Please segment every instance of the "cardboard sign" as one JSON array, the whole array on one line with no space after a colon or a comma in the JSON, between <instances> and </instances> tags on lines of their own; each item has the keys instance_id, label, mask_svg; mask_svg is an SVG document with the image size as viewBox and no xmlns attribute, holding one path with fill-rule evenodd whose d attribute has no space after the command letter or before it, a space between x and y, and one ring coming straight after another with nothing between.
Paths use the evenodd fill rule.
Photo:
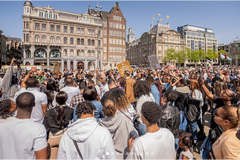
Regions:
<instances>
[{"instance_id":1,"label":"cardboard sign","mask_svg":"<svg viewBox=\"0 0 240 160\"><path fill-rule=\"evenodd\" d=\"M39 66L26 66L27 71L28 70L31 70L37 68L37 70L41 70L41 67Z\"/></svg>"},{"instance_id":2,"label":"cardboard sign","mask_svg":"<svg viewBox=\"0 0 240 160\"><path fill-rule=\"evenodd\" d=\"M127 70L131 71L129 72L132 73L132 71L129 61L127 61L129 60L125 61L121 63L117 64L117 67L120 73L121 77L125 76L124 75L124 72Z\"/></svg>"},{"instance_id":3,"label":"cardboard sign","mask_svg":"<svg viewBox=\"0 0 240 160\"><path fill-rule=\"evenodd\" d=\"M61 70L61 63L55 63L54 69L53 69L52 73L54 73L59 74Z\"/></svg>"},{"instance_id":4,"label":"cardboard sign","mask_svg":"<svg viewBox=\"0 0 240 160\"><path fill-rule=\"evenodd\" d=\"M149 63L152 69L153 67L153 69L158 68L159 70L160 66L158 60L157 55L151 55L153 56L148 56Z\"/></svg>"}]
</instances>

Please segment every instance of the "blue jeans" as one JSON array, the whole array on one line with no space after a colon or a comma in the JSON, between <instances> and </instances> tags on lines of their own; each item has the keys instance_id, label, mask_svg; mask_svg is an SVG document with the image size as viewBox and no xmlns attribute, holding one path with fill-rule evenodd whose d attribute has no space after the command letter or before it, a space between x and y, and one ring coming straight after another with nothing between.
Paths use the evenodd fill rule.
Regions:
<instances>
[{"instance_id":1,"label":"blue jeans","mask_svg":"<svg viewBox=\"0 0 240 160\"><path fill-rule=\"evenodd\" d=\"M184 114L184 111L180 111L180 116L181 122L179 128L181 130L182 130L186 131L187 125L187 120Z\"/></svg>"},{"instance_id":2,"label":"blue jeans","mask_svg":"<svg viewBox=\"0 0 240 160\"><path fill-rule=\"evenodd\" d=\"M139 131L139 135L140 134L139 136L141 136L145 134L147 131L146 126L143 124L139 123L138 127Z\"/></svg>"},{"instance_id":3,"label":"blue jeans","mask_svg":"<svg viewBox=\"0 0 240 160\"><path fill-rule=\"evenodd\" d=\"M188 126L186 131L189 132L193 133L192 134L193 139L196 140L197 140L197 129L198 127L197 122L193 122L187 121L188 122Z\"/></svg>"},{"instance_id":4,"label":"blue jeans","mask_svg":"<svg viewBox=\"0 0 240 160\"><path fill-rule=\"evenodd\" d=\"M176 153L179 147L179 143L177 142L179 142L179 138L176 138L175 141L175 149Z\"/></svg>"}]
</instances>

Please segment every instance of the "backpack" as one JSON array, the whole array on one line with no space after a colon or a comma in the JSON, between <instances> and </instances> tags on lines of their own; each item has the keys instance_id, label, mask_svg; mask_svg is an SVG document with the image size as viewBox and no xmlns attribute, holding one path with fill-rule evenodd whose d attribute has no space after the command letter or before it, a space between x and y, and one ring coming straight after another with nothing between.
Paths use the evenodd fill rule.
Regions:
<instances>
[{"instance_id":1,"label":"backpack","mask_svg":"<svg viewBox=\"0 0 240 160\"><path fill-rule=\"evenodd\" d=\"M199 119L200 113L200 103L201 101L194 99L189 96L185 99L184 106L184 113L187 120L191 122L195 122Z\"/></svg>"}]
</instances>

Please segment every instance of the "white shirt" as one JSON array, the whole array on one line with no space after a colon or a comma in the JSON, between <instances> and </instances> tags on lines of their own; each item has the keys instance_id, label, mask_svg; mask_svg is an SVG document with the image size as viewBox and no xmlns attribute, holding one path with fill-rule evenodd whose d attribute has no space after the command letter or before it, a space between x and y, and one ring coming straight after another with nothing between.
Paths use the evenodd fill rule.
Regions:
<instances>
[{"instance_id":1,"label":"white shirt","mask_svg":"<svg viewBox=\"0 0 240 160\"><path fill-rule=\"evenodd\" d=\"M42 124L34 122L29 119L24 119L12 118L0 124L0 155L0 159L36 159L35 152L43 149L47 147L46 133L46 129L45 128Z\"/></svg>"},{"instance_id":2,"label":"white shirt","mask_svg":"<svg viewBox=\"0 0 240 160\"><path fill-rule=\"evenodd\" d=\"M46 94L42 92L39 92L39 88L22 88L15 94L14 101L15 103L16 101L17 96L21 94L21 93L28 92L32 93L35 97L35 106L34 106L31 114L31 118L30 118L32 121L42 123L44 118L43 114L42 105L46 105L48 103Z\"/></svg>"},{"instance_id":3,"label":"white shirt","mask_svg":"<svg viewBox=\"0 0 240 160\"><path fill-rule=\"evenodd\" d=\"M96 85L94 86L96 90L98 95L100 95L100 90L99 86Z\"/></svg>"},{"instance_id":4,"label":"white shirt","mask_svg":"<svg viewBox=\"0 0 240 160\"><path fill-rule=\"evenodd\" d=\"M146 134L136 139L133 143L132 149L127 158L127 159L131 160L155 159L175 159L176 154L175 151L175 140L173 135L170 130L169 130L165 128L160 128L160 130L156 132L152 133L147 132Z\"/></svg>"},{"instance_id":5,"label":"white shirt","mask_svg":"<svg viewBox=\"0 0 240 160\"><path fill-rule=\"evenodd\" d=\"M80 94L80 91L78 87L67 86L63 88L59 91L65 91L67 93L68 97L67 102L66 100L66 105L70 106L71 101L72 97L78 94L79 92Z\"/></svg>"},{"instance_id":6,"label":"white shirt","mask_svg":"<svg viewBox=\"0 0 240 160\"><path fill-rule=\"evenodd\" d=\"M105 84L102 88L100 94L100 100L106 92L109 91L108 84Z\"/></svg>"}]
</instances>

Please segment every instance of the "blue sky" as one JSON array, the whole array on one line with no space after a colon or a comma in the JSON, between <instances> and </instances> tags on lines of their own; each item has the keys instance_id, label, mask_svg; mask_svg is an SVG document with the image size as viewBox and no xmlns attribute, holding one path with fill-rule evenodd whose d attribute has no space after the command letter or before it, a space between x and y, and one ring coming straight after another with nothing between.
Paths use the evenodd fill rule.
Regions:
<instances>
[{"instance_id":1,"label":"blue sky","mask_svg":"<svg viewBox=\"0 0 240 160\"><path fill-rule=\"evenodd\" d=\"M158 1L119 1L119 5L127 21L127 28L132 27L137 38L141 37L142 33L149 31L152 20L152 16L156 18L152 24L156 24L158 19L163 18L166 24L166 15L171 16L168 20L172 29L177 30L177 27L188 24L214 29L213 30L219 43L228 43L233 41L233 36L237 36L240 40L240 21L239 17L240 13L240 1L233 1L231 2L225 1ZM4 35L9 36L22 38L22 30L23 26L22 22L23 6L24 1L0 1L0 29L4 31ZM102 6L104 11L110 11L115 4L115 1L32 1L33 5L44 7L48 5L55 9L79 13L87 12L88 6L90 4L92 9L97 3ZM161 14L161 17L158 17L157 13Z\"/></svg>"}]
</instances>

